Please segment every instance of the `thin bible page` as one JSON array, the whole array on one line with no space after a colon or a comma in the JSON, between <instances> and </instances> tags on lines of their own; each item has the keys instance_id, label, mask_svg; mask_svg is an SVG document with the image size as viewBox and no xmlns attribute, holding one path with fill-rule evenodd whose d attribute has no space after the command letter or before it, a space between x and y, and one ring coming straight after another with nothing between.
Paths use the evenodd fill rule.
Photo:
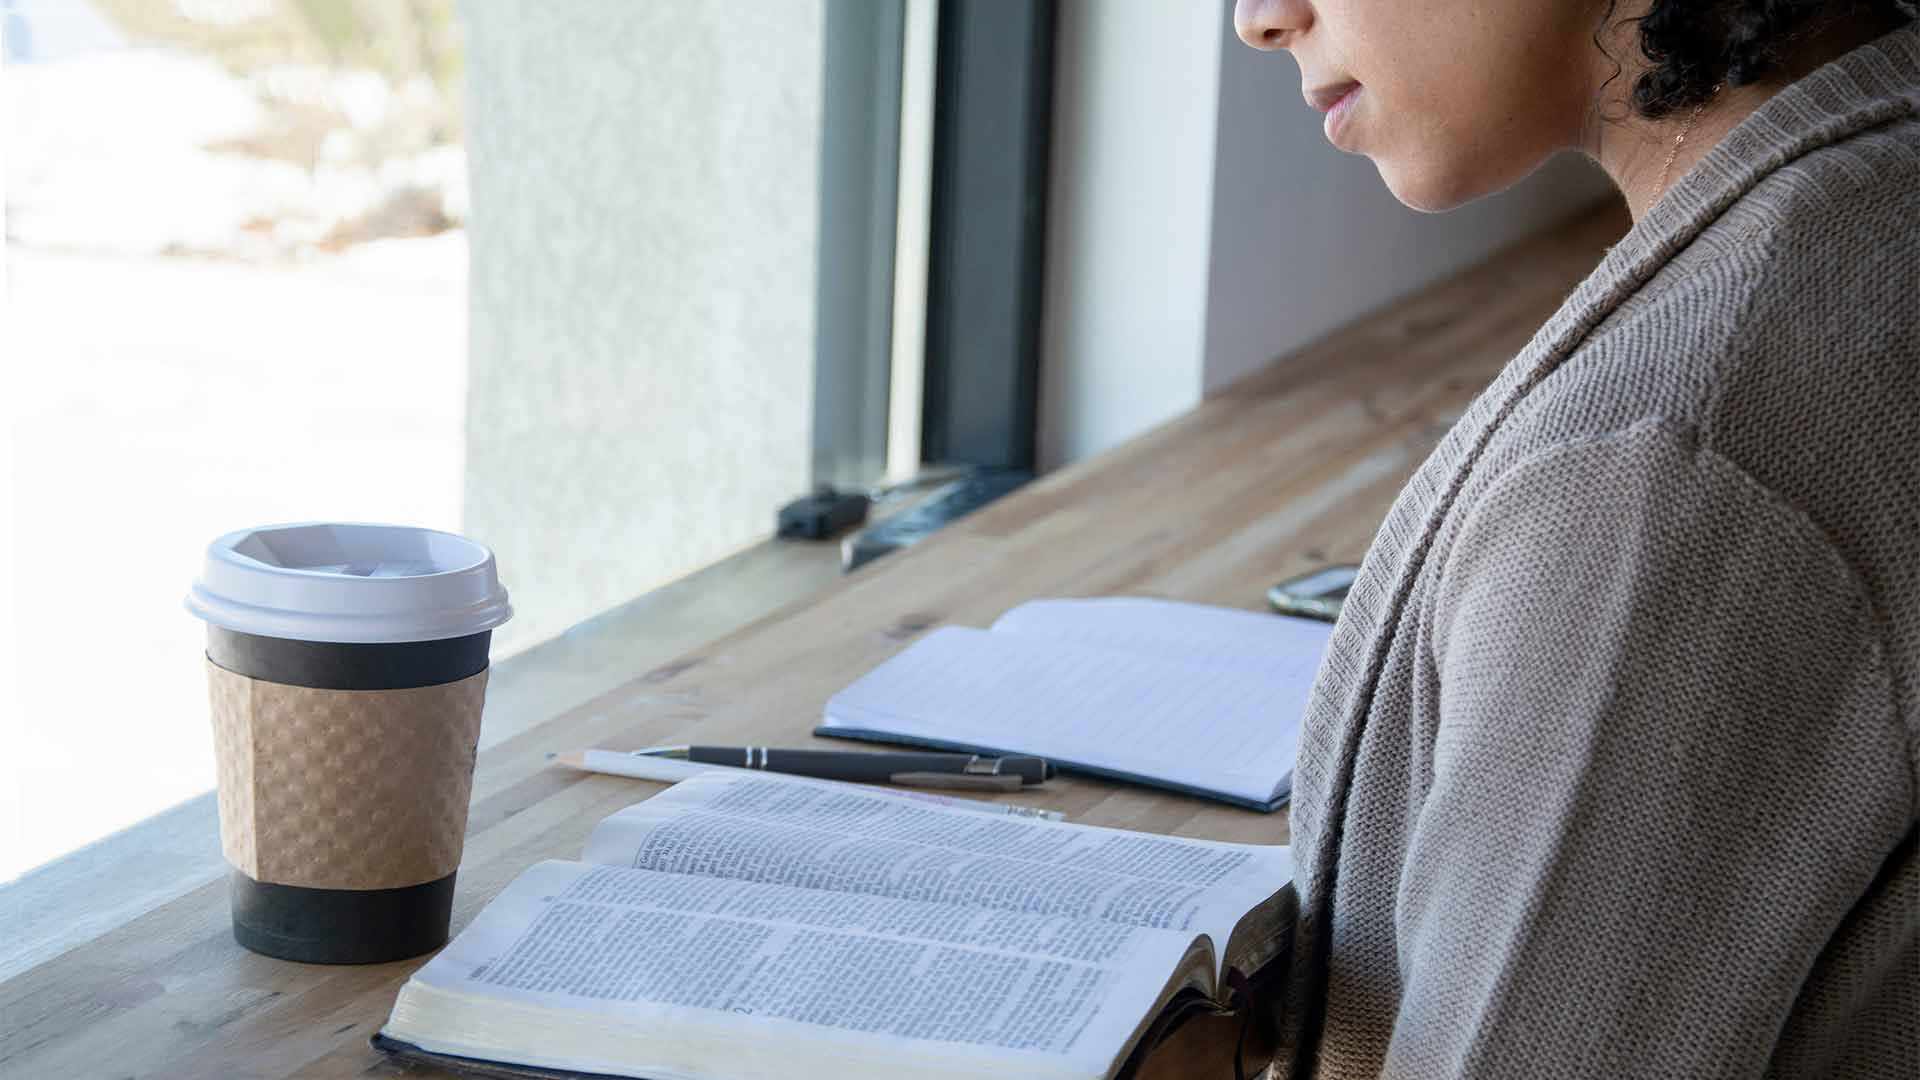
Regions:
<instances>
[{"instance_id":1,"label":"thin bible page","mask_svg":"<svg viewBox=\"0 0 1920 1080\"><path fill-rule=\"evenodd\" d=\"M497 1054L502 1020L519 1010L553 1045L529 1047L546 1063L592 1071L626 1067L635 1053L653 1053L656 1064L721 1049L723 1075L798 1075L790 1067L807 1056L776 1049L804 1043L837 1047L836 1053L891 1063L944 1061L960 1073L1101 1075L1183 959L1193 935L893 899L573 863L541 863L517 880L415 978L427 988L491 1003L485 1016L468 1007L427 1018L434 994L403 996L388 1034L443 1053Z\"/></svg>"},{"instance_id":2,"label":"thin bible page","mask_svg":"<svg viewBox=\"0 0 1920 1080\"><path fill-rule=\"evenodd\" d=\"M694 778L604 820L588 839L584 860L675 873L774 883L1028 914L1206 934L1220 951L1238 918L1292 880L1289 848L1182 839L1138 832L973 814L824 784L742 773L713 773Z\"/></svg>"}]
</instances>

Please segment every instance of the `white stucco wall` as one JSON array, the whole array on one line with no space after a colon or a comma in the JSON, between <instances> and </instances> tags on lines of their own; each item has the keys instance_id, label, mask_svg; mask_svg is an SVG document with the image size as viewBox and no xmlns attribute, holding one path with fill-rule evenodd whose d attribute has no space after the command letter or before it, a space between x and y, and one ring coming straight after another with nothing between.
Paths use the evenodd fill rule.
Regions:
<instances>
[{"instance_id":1,"label":"white stucco wall","mask_svg":"<svg viewBox=\"0 0 1920 1080\"><path fill-rule=\"evenodd\" d=\"M471 343L465 531L493 546L519 614L496 638L496 655L534 642L769 534L776 505L806 490L809 476L822 37L820 0L783 1L776 24L743 24L737 9L698 0L489 0L466 5L472 205Z\"/></svg>"}]
</instances>

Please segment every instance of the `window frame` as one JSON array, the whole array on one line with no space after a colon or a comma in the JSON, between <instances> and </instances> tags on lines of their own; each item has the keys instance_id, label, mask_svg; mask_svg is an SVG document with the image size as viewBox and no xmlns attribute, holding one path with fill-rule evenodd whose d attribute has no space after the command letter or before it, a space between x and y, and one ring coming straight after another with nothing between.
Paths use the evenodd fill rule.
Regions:
<instances>
[{"instance_id":1,"label":"window frame","mask_svg":"<svg viewBox=\"0 0 1920 1080\"><path fill-rule=\"evenodd\" d=\"M1056 6L1053 0L827 0L824 76L813 453L815 482L857 487L915 471L902 465L966 465L1031 471L1035 466ZM911 33L914 18L934 19L931 117L902 114L927 105L905 87L925 75ZM920 147L913 127L931 120L929 177L918 176ZM919 418L917 452L888 443L913 436L912 413Z\"/></svg>"}]
</instances>

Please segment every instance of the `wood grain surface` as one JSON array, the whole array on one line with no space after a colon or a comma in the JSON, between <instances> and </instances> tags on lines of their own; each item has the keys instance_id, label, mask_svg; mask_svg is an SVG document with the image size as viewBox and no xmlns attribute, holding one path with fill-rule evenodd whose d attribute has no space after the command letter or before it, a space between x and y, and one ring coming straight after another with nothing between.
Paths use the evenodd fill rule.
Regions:
<instances>
[{"instance_id":1,"label":"wood grain surface","mask_svg":"<svg viewBox=\"0 0 1920 1080\"><path fill-rule=\"evenodd\" d=\"M1525 342L1625 229L1625 213L1610 203L1421 292L1245 379L1185 415L1106 454L1049 475L904 553L883 559L809 600L759 620L581 704L556 700L553 717L480 755L454 915L456 933L508 881L537 859L576 857L593 823L659 789L653 783L570 772L547 764L546 751L678 742L830 744L807 735L831 694L939 623L984 626L1010 606L1035 597L1127 594L1166 597L1261 610L1269 584L1329 562L1358 562L1397 489L1472 398ZM309 967L250 954L232 941L225 882L213 882L0 985L0 1077L320 1077L437 1074L388 1064L367 1046L416 961L355 967ZM1257 813L1141 788L1064 776L1039 792L1004 797L1063 809L1073 821L1224 840L1276 843L1288 840L1286 815ZM1233 1075L1227 1027L1190 1026L1148 1064L1154 1077Z\"/></svg>"}]
</instances>

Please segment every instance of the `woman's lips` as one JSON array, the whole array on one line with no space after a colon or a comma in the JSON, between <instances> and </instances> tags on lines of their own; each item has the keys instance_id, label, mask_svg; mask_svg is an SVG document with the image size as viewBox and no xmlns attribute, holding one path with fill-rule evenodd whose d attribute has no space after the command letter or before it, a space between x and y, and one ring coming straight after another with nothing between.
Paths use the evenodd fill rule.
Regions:
<instances>
[{"instance_id":1,"label":"woman's lips","mask_svg":"<svg viewBox=\"0 0 1920 1080\"><path fill-rule=\"evenodd\" d=\"M1349 80L1305 91L1304 95L1309 105L1319 111L1328 112L1353 90L1358 88L1360 84L1356 81Z\"/></svg>"},{"instance_id":2,"label":"woman's lips","mask_svg":"<svg viewBox=\"0 0 1920 1080\"><path fill-rule=\"evenodd\" d=\"M1350 149L1340 141L1347 119L1359 97L1362 87L1355 81L1336 86L1309 92L1308 99L1313 106L1325 112L1324 131L1329 142L1343 150Z\"/></svg>"}]
</instances>

